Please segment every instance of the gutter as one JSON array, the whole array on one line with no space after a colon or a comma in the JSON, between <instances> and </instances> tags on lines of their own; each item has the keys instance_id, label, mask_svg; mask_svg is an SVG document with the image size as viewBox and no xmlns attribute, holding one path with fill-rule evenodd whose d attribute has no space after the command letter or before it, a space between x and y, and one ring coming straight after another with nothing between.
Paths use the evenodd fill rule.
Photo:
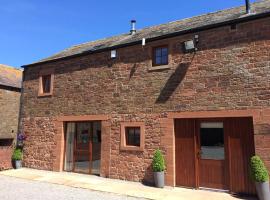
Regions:
<instances>
[{"instance_id":1,"label":"gutter","mask_svg":"<svg viewBox=\"0 0 270 200\"><path fill-rule=\"evenodd\" d=\"M244 17L217 23L198 27L167 34L147 39L147 42L150 42L165 39L174 37L186 34L202 31L216 28L224 26L231 25L237 23L241 23L254 20L263 18L268 17L270 16L270 11L258 14L248 14ZM110 47L108 47L92 51L91 50L76 54L59 58L49 60L45 61L42 61L30 64L21 66L23 68L49 63L73 58L78 57L85 55L107 51L136 45L141 44L141 38L140 40L128 43L117 45Z\"/></svg>"},{"instance_id":2,"label":"gutter","mask_svg":"<svg viewBox=\"0 0 270 200\"><path fill-rule=\"evenodd\" d=\"M9 85L0 84L0 89L4 89L14 91L20 92L21 91L21 87L17 86L13 86Z\"/></svg>"}]
</instances>

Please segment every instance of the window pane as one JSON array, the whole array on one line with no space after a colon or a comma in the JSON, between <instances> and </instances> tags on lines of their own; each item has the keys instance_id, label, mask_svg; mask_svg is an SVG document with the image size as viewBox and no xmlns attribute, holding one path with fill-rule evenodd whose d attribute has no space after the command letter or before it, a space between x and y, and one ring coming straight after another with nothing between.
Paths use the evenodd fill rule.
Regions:
<instances>
[{"instance_id":1,"label":"window pane","mask_svg":"<svg viewBox=\"0 0 270 200\"><path fill-rule=\"evenodd\" d=\"M163 56L161 62L161 64L168 64L168 59L167 55L165 56Z\"/></svg>"},{"instance_id":2,"label":"window pane","mask_svg":"<svg viewBox=\"0 0 270 200\"><path fill-rule=\"evenodd\" d=\"M74 144L75 130L75 123L67 123L66 138L65 159L65 163L64 170L67 171L72 171L73 169L74 161L73 163L74 156L73 158L74 152Z\"/></svg>"},{"instance_id":3,"label":"window pane","mask_svg":"<svg viewBox=\"0 0 270 200\"><path fill-rule=\"evenodd\" d=\"M224 146L224 138L223 123L210 122L208 123L201 123L200 132L201 152L201 158L204 159L224 160L225 159Z\"/></svg>"},{"instance_id":4,"label":"window pane","mask_svg":"<svg viewBox=\"0 0 270 200\"><path fill-rule=\"evenodd\" d=\"M158 65L161 64L161 57L156 57L156 62L154 63Z\"/></svg>"},{"instance_id":5,"label":"window pane","mask_svg":"<svg viewBox=\"0 0 270 200\"><path fill-rule=\"evenodd\" d=\"M140 146L140 128L136 128L135 131L135 141L134 142L136 146Z\"/></svg>"},{"instance_id":6,"label":"window pane","mask_svg":"<svg viewBox=\"0 0 270 200\"><path fill-rule=\"evenodd\" d=\"M93 122L93 133L92 150L92 171L91 169L92 174L100 175L100 170L101 152L101 122L99 121L97 122Z\"/></svg>"},{"instance_id":7,"label":"window pane","mask_svg":"<svg viewBox=\"0 0 270 200\"><path fill-rule=\"evenodd\" d=\"M155 55L154 59L155 59L153 63L156 65L164 65L168 64L168 49L167 47L164 47L160 48L156 48L155 51Z\"/></svg>"},{"instance_id":8,"label":"window pane","mask_svg":"<svg viewBox=\"0 0 270 200\"><path fill-rule=\"evenodd\" d=\"M43 86L42 90L43 88L43 93L50 93L51 81L51 75L45 75L47 76L43 76L42 79L42 88Z\"/></svg>"},{"instance_id":9,"label":"window pane","mask_svg":"<svg viewBox=\"0 0 270 200\"><path fill-rule=\"evenodd\" d=\"M155 51L155 55L156 57L159 56L160 57L162 55L160 47L159 49L158 47Z\"/></svg>"},{"instance_id":10,"label":"window pane","mask_svg":"<svg viewBox=\"0 0 270 200\"><path fill-rule=\"evenodd\" d=\"M166 48L162 48L162 53L163 57L165 54L167 57L168 51L168 49Z\"/></svg>"},{"instance_id":11,"label":"window pane","mask_svg":"<svg viewBox=\"0 0 270 200\"><path fill-rule=\"evenodd\" d=\"M126 130L126 145L135 146L140 146L140 127L127 127Z\"/></svg>"}]
</instances>

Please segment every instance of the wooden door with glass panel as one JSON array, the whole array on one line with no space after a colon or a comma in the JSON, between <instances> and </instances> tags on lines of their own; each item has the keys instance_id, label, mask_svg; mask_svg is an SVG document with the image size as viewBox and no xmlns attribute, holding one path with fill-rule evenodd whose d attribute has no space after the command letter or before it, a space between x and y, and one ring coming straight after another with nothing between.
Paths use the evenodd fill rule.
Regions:
<instances>
[{"instance_id":1,"label":"wooden door with glass panel","mask_svg":"<svg viewBox=\"0 0 270 200\"><path fill-rule=\"evenodd\" d=\"M200 121L199 119L198 124L198 155L198 167L199 171L198 175L199 183L199 187L206 188L220 189L225 190L229 189L227 181L226 150L225 146L226 146L223 123L222 121Z\"/></svg>"},{"instance_id":2,"label":"wooden door with glass panel","mask_svg":"<svg viewBox=\"0 0 270 200\"><path fill-rule=\"evenodd\" d=\"M97 121L92 122L68 122L66 126L65 143L65 160L64 171L70 171L80 173L95 174L99 175L100 173L101 144L101 122Z\"/></svg>"}]
</instances>

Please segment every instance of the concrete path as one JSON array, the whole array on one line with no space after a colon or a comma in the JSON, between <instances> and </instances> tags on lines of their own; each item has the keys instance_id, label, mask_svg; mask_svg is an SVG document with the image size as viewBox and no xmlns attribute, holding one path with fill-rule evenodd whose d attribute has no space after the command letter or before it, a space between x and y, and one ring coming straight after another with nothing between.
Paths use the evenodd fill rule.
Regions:
<instances>
[{"instance_id":1,"label":"concrete path","mask_svg":"<svg viewBox=\"0 0 270 200\"><path fill-rule=\"evenodd\" d=\"M9 170L0 172L0 175L10 176L25 179L51 183L80 188L104 192L112 193L120 195L124 195L133 197L150 199L157 200L227 200L246 199L250 200L253 198L238 198L226 193L216 192L201 190L196 190L180 188L165 187L164 189L160 189L152 187L146 186L140 183L110 179L89 175L85 175L72 173L62 172L56 172L37 170L25 168L15 170Z\"/></svg>"},{"instance_id":2,"label":"concrete path","mask_svg":"<svg viewBox=\"0 0 270 200\"><path fill-rule=\"evenodd\" d=\"M129 197L123 195L119 195L110 193L100 192L79 188L75 188L67 186L62 185L58 185L50 183L40 182L30 180L22 179L0 175L0 199L3 200L139 200L139 198Z\"/></svg>"}]
</instances>

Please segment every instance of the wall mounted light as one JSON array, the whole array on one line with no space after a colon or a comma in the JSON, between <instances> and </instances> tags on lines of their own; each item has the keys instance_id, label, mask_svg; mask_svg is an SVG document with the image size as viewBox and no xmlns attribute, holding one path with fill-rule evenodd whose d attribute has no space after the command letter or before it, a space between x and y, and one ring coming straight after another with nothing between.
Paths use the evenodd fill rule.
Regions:
<instances>
[{"instance_id":1,"label":"wall mounted light","mask_svg":"<svg viewBox=\"0 0 270 200\"><path fill-rule=\"evenodd\" d=\"M195 45L193 40L187 40L189 41L185 41L184 44L184 48L186 52L189 52L195 50Z\"/></svg>"},{"instance_id":2,"label":"wall mounted light","mask_svg":"<svg viewBox=\"0 0 270 200\"><path fill-rule=\"evenodd\" d=\"M146 39L144 37L142 40L142 46L145 46L146 44Z\"/></svg>"},{"instance_id":3,"label":"wall mounted light","mask_svg":"<svg viewBox=\"0 0 270 200\"><path fill-rule=\"evenodd\" d=\"M186 52L190 52L197 51L197 45L199 42L199 35L195 35L194 38L195 39L188 40L184 42L184 51Z\"/></svg>"},{"instance_id":4,"label":"wall mounted light","mask_svg":"<svg viewBox=\"0 0 270 200\"><path fill-rule=\"evenodd\" d=\"M111 50L111 58L116 58L117 56L117 51L115 50Z\"/></svg>"}]
</instances>

